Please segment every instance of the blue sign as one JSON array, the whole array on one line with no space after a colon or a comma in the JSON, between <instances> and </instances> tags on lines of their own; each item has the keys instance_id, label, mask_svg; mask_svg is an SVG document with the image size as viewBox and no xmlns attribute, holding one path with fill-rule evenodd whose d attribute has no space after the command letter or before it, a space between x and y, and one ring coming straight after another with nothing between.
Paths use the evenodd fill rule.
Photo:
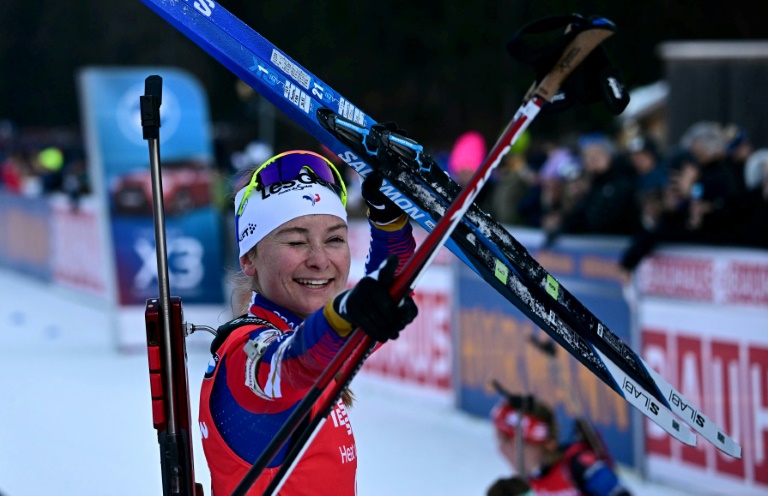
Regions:
<instances>
[{"instance_id":1,"label":"blue sign","mask_svg":"<svg viewBox=\"0 0 768 496\"><path fill-rule=\"evenodd\" d=\"M139 99L144 93L145 78L157 74L163 79L161 108L160 149L168 265L171 294L182 298L183 303L223 303L223 257L220 216L213 202L213 148L207 104L202 87L192 76L177 68L148 67L144 68L86 68L79 77L90 162L94 172L95 189L109 213L109 226L114 254L118 302L122 305L145 304L146 299L158 296L157 266L153 217L153 203L148 142L143 139Z\"/></svg>"},{"instance_id":2,"label":"blue sign","mask_svg":"<svg viewBox=\"0 0 768 496\"><path fill-rule=\"evenodd\" d=\"M555 342L555 356L547 355L532 344L532 340L543 342L552 341L547 334L464 264L457 264L456 297L458 330L455 350L457 367L455 373L459 407L472 414L488 418L492 407L501 398L491 384L494 379L514 394L531 394L554 409L561 427L560 441L565 442L573 434L574 418L584 417L592 423L605 442L611 455L618 461L627 465L634 465L632 409L628 403ZM572 245L564 239L558 244L567 248L538 253L527 245L525 238L517 237L531 253L565 287L626 343L630 343L630 312L622 294L616 264L621 248L599 243Z\"/></svg>"}]
</instances>

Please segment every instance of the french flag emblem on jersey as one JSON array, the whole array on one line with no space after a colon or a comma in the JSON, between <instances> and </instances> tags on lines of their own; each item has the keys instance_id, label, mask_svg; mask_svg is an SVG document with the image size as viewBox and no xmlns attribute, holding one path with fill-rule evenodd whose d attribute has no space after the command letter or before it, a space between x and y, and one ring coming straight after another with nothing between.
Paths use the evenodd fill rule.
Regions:
<instances>
[{"instance_id":1,"label":"french flag emblem on jersey","mask_svg":"<svg viewBox=\"0 0 768 496\"><path fill-rule=\"evenodd\" d=\"M219 356L220 355L216 354L211 357L211 358L208 363L208 364L204 377L205 378L207 379L212 377L218 361L219 360Z\"/></svg>"}]
</instances>

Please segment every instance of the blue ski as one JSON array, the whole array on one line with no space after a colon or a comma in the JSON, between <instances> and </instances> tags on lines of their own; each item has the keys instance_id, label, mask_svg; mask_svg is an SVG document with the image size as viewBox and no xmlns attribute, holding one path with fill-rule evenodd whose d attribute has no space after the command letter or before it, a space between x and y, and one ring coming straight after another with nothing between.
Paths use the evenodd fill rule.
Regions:
<instances>
[{"instance_id":1,"label":"blue ski","mask_svg":"<svg viewBox=\"0 0 768 496\"><path fill-rule=\"evenodd\" d=\"M403 170L383 171L386 180L382 190L427 231L431 231L460 188L446 174L438 170L416 142L393 133L379 133L374 146L368 138L375 132L377 122L260 35L212 0L141 0L310 133L363 177L381 165L376 160L376 150L382 146L402 157ZM741 447L687 400L637 355L536 262L502 226L474 205L445 245L450 251L482 277L627 401L670 434L685 444L694 445L697 437L673 416L672 412L722 451L734 457L741 457Z\"/></svg>"}]
</instances>

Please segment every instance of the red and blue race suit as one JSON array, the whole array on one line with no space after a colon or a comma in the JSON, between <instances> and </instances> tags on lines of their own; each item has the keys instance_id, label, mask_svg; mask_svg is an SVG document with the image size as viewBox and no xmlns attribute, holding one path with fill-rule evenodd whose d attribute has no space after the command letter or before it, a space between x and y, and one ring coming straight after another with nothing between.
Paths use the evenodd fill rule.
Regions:
<instances>
[{"instance_id":1,"label":"red and blue race suit","mask_svg":"<svg viewBox=\"0 0 768 496\"><path fill-rule=\"evenodd\" d=\"M255 292L249 309L250 323L234 329L214 351L202 385L199 418L204 450L211 474L213 496L222 496L231 494L259 456L345 342L332 328L320 309L304 321ZM356 492L357 453L354 436L344 404L339 400L280 489L280 495L325 495L354 496ZM371 227L371 244L366 265L366 274L376 269L389 253L399 256L400 269L415 250L411 227L405 218L387 230ZM250 489L249 494L262 494L281 466L292 443L290 437Z\"/></svg>"},{"instance_id":2,"label":"red and blue race suit","mask_svg":"<svg viewBox=\"0 0 768 496\"><path fill-rule=\"evenodd\" d=\"M530 476L527 482L538 496L629 496L629 492L623 487L609 463L604 459L596 455L594 451L584 442L579 442L571 445L566 448L563 456L559 461L540 470Z\"/></svg>"}]
</instances>

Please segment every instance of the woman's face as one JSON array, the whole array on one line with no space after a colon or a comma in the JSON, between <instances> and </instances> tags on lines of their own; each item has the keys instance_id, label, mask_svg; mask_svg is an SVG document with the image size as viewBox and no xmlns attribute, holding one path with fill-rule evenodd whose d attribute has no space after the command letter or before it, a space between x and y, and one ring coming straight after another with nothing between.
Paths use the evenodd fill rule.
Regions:
<instances>
[{"instance_id":1,"label":"woman's face","mask_svg":"<svg viewBox=\"0 0 768 496\"><path fill-rule=\"evenodd\" d=\"M273 302L289 310L302 319L321 308L336 295L346 288L350 265L350 256L346 222L335 216L322 214L299 217L280 226L259 242L254 256L244 255L239 261L245 274L256 279L256 286L261 294Z\"/></svg>"}]
</instances>

